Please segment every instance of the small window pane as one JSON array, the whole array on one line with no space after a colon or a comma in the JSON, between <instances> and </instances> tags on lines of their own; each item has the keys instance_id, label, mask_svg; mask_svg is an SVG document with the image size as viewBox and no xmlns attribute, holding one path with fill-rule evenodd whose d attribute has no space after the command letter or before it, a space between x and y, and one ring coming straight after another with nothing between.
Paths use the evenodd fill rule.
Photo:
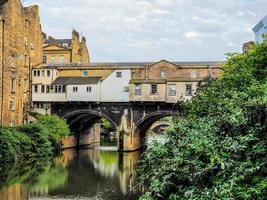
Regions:
<instances>
[{"instance_id":1,"label":"small window pane","mask_svg":"<svg viewBox=\"0 0 267 200\"><path fill-rule=\"evenodd\" d=\"M156 95L157 93L157 85L156 84L152 84L151 87L151 93L152 95Z\"/></svg>"},{"instance_id":2,"label":"small window pane","mask_svg":"<svg viewBox=\"0 0 267 200\"><path fill-rule=\"evenodd\" d=\"M176 96L176 85L172 84L174 85L169 85L169 96Z\"/></svg>"},{"instance_id":3,"label":"small window pane","mask_svg":"<svg viewBox=\"0 0 267 200\"><path fill-rule=\"evenodd\" d=\"M43 56L43 63L47 63L47 56Z\"/></svg>"},{"instance_id":4,"label":"small window pane","mask_svg":"<svg viewBox=\"0 0 267 200\"><path fill-rule=\"evenodd\" d=\"M56 60L54 55L52 55L51 58L51 63L54 64L56 63Z\"/></svg>"},{"instance_id":5,"label":"small window pane","mask_svg":"<svg viewBox=\"0 0 267 200\"><path fill-rule=\"evenodd\" d=\"M88 71L83 71L83 77L88 77Z\"/></svg>"},{"instance_id":6,"label":"small window pane","mask_svg":"<svg viewBox=\"0 0 267 200\"><path fill-rule=\"evenodd\" d=\"M192 84L186 84L186 88L185 95L188 96L192 96Z\"/></svg>"},{"instance_id":7,"label":"small window pane","mask_svg":"<svg viewBox=\"0 0 267 200\"><path fill-rule=\"evenodd\" d=\"M161 75L160 73L161 78L167 78L167 72L165 71L161 71Z\"/></svg>"},{"instance_id":8,"label":"small window pane","mask_svg":"<svg viewBox=\"0 0 267 200\"><path fill-rule=\"evenodd\" d=\"M136 84L135 87L135 95L141 95L142 93L142 85L140 84Z\"/></svg>"},{"instance_id":9,"label":"small window pane","mask_svg":"<svg viewBox=\"0 0 267 200\"><path fill-rule=\"evenodd\" d=\"M86 90L87 92L91 92L92 90L91 86L87 87Z\"/></svg>"},{"instance_id":10,"label":"small window pane","mask_svg":"<svg viewBox=\"0 0 267 200\"><path fill-rule=\"evenodd\" d=\"M121 78L122 76L122 72L117 72L116 75L117 78Z\"/></svg>"},{"instance_id":11,"label":"small window pane","mask_svg":"<svg viewBox=\"0 0 267 200\"><path fill-rule=\"evenodd\" d=\"M64 55L61 55L60 58L60 62L61 64L65 63L65 59Z\"/></svg>"}]
</instances>

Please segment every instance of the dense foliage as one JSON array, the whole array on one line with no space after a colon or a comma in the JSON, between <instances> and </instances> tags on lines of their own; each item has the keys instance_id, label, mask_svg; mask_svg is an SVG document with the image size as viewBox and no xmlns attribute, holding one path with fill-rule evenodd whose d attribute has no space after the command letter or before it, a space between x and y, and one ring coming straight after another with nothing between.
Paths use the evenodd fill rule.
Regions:
<instances>
[{"instance_id":1,"label":"dense foliage","mask_svg":"<svg viewBox=\"0 0 267 200\"><path fill-rule=\"evenodd\" d=\"M191 102L181 103L186 114L184 118L175 121L173 127L167 131L168 139L165 144L156 143L144 154L139 172L141 183L149 185L149 191L140 198L144 199L230 199L267 199L267 130L266 126L267 90L267 43L258 45L246 54L228 54L229 58L223 66L223 72L220 78L215 80L208 78L201 83L196 96Z\"/></svg>"},{"instance_id":2,"label":"dense foliage","mask_svg":"<svg viewBox=\"0 0 267 200\"><path fill-rule=\"evenodd\" d=\"M66 122L56 116L40 116L35 123L30 124L26 124L19 127L0 127L0 165L2 166L10 163L20 159L24 160L29 158L40 157L48 157L54 155L59 152L60 148L60 138L69 134L69 130Z\"/></svg>"}]
</instances>

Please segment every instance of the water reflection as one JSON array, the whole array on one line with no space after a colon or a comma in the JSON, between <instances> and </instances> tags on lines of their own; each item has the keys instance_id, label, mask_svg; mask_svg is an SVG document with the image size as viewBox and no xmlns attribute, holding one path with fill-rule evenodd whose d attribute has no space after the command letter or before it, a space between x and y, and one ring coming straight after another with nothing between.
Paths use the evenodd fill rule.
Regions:
<instances>
[{"instance_id":1,"label":"water reflection","mask_svg":"<svg viewBox=\"0 0 267 200\"><path fill-rule=\"evenodd\" d=\"M85 149L77 151L72 149L63 152L63 155L55 160L52 164L44 166L40 174L36 175L39 169L34 173L23 174L24 178L17 177L16 181L11 181L4 187L0 190L0 199L3 200L53 199L130 199L138 199L139 191L134 191L135 180L134 179L134 172L139 159L140 153L138 152L120 154L117 152L104 151L99 149ZM30 168L34 171L31 165Z\"/></svg>"}]
</instances>

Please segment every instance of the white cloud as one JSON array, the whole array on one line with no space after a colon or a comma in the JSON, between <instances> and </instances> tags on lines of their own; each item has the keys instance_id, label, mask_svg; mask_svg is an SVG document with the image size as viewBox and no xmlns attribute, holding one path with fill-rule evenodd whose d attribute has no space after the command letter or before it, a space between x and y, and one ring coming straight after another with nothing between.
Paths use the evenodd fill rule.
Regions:
<instances>
[{"instance_id":1,"label":"white cloud","mask_svg":"<svg viewBox=\"0 0 267 200\"><path fill-rule=\"evenodd\" d=\"M87 39L92 61L156 61L163 58L176 61L189 60L223 60L225 52L232 51L241 51L243 43L254 39L253 33L249 31L260 19L266 15L267 0L261 0L254 1L248 0L201 0L101 0L78 0L74 1L70 0L25 0L25 5L34 4L39 4L41 16L43 31L58 38L63 38L70 37L71 29L75 28L83 34Z\"/></svg>"},{"instance_id":2,"label":"white cloud","mask_svg":"<svg viewBox=\"0 0 267 200\"><path fill-rule=\"evenodd\" d=\"M202 34L194 31L189 31L185 33L184 32L184 36L188 39L192 39L193 40L198 38L201 37Z\"/></svg>"}]
</instances>

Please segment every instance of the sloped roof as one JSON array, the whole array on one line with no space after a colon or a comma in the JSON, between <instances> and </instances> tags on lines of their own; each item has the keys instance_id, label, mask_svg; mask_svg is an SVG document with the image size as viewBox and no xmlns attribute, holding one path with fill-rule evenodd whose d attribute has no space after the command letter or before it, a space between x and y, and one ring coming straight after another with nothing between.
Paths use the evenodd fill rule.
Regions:
<instances>
[{"instance_id":1,"label":"sloped roof","mask_svg":"<svg viewBox=\"0 0 267 200\"><path fill-rule=\"evenodd\" d=\"M79 85L86 84L84 85L89 84L98 84L100 82L101 78L102 77L59 77L51 84L54 85Z\"/></svg>"},{"instance_id":2,"label":"sloped roof","mask_svg":"<svg viewBox=\"0 0 267 200\"><path fill-rule=\"evenodd\" d=\"M73 40L69 39L60 39L48 38L50 39L46 39L44 42L44 44L58 44L59 45L68 44L69 48L71 45L71 41Z\"/></svg>"}]
</instances>

